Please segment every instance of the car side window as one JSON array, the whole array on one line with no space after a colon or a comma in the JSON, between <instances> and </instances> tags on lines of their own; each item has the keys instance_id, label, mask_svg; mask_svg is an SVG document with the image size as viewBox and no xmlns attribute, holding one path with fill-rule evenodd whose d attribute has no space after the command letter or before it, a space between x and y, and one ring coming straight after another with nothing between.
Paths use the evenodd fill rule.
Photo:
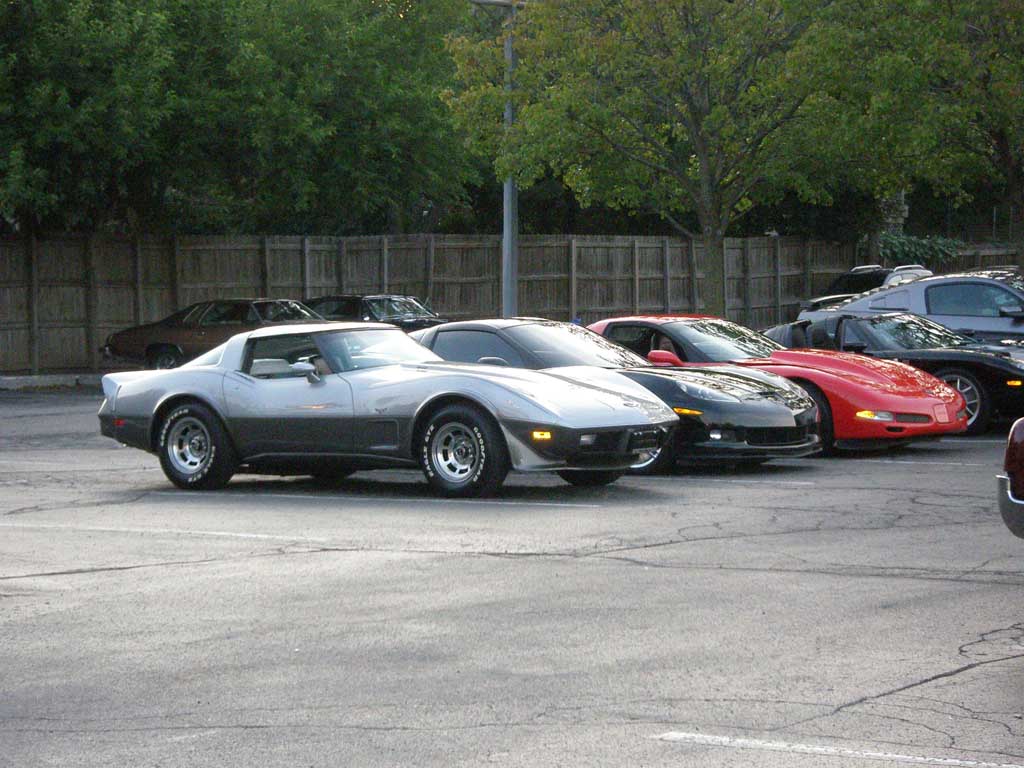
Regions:
<instances>
[{"instance_id":1,"label":"car side window","mask_svg":"<svg viewBox=\"0 0 1024 768\"><path fill-rule=\"evenodd\" d=\"M905 310L909 309L909 294L907 290L897 290L884 293L872 299L869 304L870 309Z\"/></svg>"},{"instance_id":2,"label":"car side window","mask_svg":"<svg viewBox=\"0 0 1024 768\"><path fill-rule=\"evenodd\" d=\"M649 351L665 351L677 356L681 361L686 361L686 357L685 353L678 344L674 343L672 339L662 332L657 331L653 331L651 335Z\"/></svg>"},{"instance_id":3,"label":"car side window","mask_svg":"<svg viewBox=\"0 0 1024 768\"><path fill-rule=\"evenodd\" d=\"M869 344L868 339L861 329L857 321L848 319L842 323L842 334L841 343L844 348L849 344Z\"/></svg>"},{"instance_id":4,"label":"car side window","mask_svg":"<svg viewBox=\"0 0 1024 768\"><path fill-rule=\"evenodd\" d=\"M437 355L446 360L456 362L475 363L486 356L504 359L511 367L524 367L524 362L520 354L507 342L494 332L469 330L439 331L432 349Z\"/></svg>"},{"instance_id":5,"label":"car side window","mask_svg":"<svg viewBox=\"0 0 1024 768\"><path fill-rule=\"evenodd\" d=\"M267 379L294 378L295 374L290 369L290 365L297 362L308 362L313 364L322 376L332 372L323 358L312 336L307 334L273 336L257 339L250 344L243 371L256 378Z\"/></svg>"},{"instance_id":6,"label":"car side window","mask_svg":"<svg viewBox=\"0 0 1024 768\"><path fill-rule=\"evenodd\" d=\"M214 302L201 319L200 325L228 325L259 324L259 319L251 304L247 302Z\"/></svg>"},{"instance_id":7,"label":"car side window","mask_svg":"<svg viewBox=\"0 0 1024 768\"><path fill-rule=\"evenodd\" d=\"M359 298L347 297L334 299L328 299L317 303L313 308L323 316L335 319L354 320L361 320L359 312L360 302Z\"/></svg>"},{"instance_id":8,"label":"car side window","mask_svg":"<svg viewBox=\"0 0 1024 768\"><path fill-rule=\"evenodd\" d=\"M927 288L926 296L927 305L929 314L940 315L952 315L982 317L999 317L1001 308L1015 306L1019 306L1024 302L1008 290L995 285L980 283L947 283Z\"/></svg>"},{"instance_id":9,"label":"car side window","mask_svg":"<svg viewBox=\"0 0 1024 768\"><path fill-rule=\"evenodd\" d=\"M622 324L617 324L608 329L605 335L608 339L625 347L642 357L646 357L651 350L651 341L653 333L650 329L642 326Z\"/></svg>"}]
</instances>

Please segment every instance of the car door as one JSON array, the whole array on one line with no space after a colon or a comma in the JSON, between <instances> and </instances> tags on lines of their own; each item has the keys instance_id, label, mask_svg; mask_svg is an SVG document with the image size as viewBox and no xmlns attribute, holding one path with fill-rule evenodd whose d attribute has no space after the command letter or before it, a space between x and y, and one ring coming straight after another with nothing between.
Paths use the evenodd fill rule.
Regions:
<instances>
[{"instance_id":1,"label":"car door","mask_svg":"<svg viewBox=\"0 0 1024 768\"><path fill-rule=\"evenodd\" d=\"M1024 338L1024 322L1021 317L1006 316L1003 312L1012 311L1019 312L1024 305L1024 299L1007 288L992 281L958 280L938 283L927 287L925 297L928 317L956 331L984 339Z\"/></svg>"},{"instance_id":2,"label":"car door","mask_svg":"<svg viewBox=\"0 0 1024 768\"><path fill-rule=\"evenodd\" d=\"M204 312L190 334L189 349L182 349L187 357L192 357L214 348L236 334L254 329L260 325L260 319L251 303L246 301L214 301Z\"/></svg>"},{"instance_id":3,"label":"car door","mask_svg":"<svg viewBox=\"0 0 1024 768\"><path fill-rule=\"evenodd\" d=\"M314 336L308 334L282 334L249 341L241 370L229 372L224 378L224 394L233 434L242 455L346 454L352 450L353 399L351 387L345 379L335 374L321 355ZM291 371L290 366L296 362L310 362L317 368L319 380L313 381Z\"/></svg>"}]
</instances>

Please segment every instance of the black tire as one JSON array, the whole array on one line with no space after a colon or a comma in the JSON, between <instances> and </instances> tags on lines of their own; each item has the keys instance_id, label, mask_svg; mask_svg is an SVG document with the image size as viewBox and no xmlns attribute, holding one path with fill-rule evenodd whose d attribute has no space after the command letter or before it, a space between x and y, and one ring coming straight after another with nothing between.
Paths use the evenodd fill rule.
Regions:
<instances>
[{"instance_id":1,"label":"black tire","mask_svg":"<svg viewBox=\"0 0 1024 768\"><path fill-rule=\"evenodd\" d=\"M968 427L964 434L971 435L984 434L989 428L992 418L992 408L990 394L974 373L962 368L947 368L936 371L933 375L960 392L967 402L967 408L969 415ZM971 389L976 395L976 405L972 404Z\"/></svg>"},{"instance_id":2,"label":"black tire","mask_svg":"<svg viewBox=\"0 0 1024 768\"><path fill-rule=\"evenodd\" d=\"M646 476L659 475L667 473L674 469L676 465L676 453L674 443L668 442L659 449L657 456L643 463L635 464L630 468L629 473L635 475Z\"/></svg>"},{"instance_id":3,"label":"black tire","mask_svg":"<svg viewBox=\"0 0 1024 768\"><path fill-rule=\"evenodd\" d=\"M166 345L159 345L150 348L147 352L147 367L150 369L169 369L179 367L183 361L183 357L178 349L172 346Z\"/></svg>"},{"instance_id":4,"label":"black tire","mask_svg":"<svg viewBox=\"0 0 1024 768\"><path fill-rule=\"evenodd\" d=\"M451 405L443 408L432 416L423 431L418 447L420 465L429 484L438 492L447 497L466 498L492 495L502 484L511 466L507 446L499 428L489 415L470 405Z\"/></svg>"},{"instance_id":5,"label":"black tire","mask_svg":"<svg viewBox=\"0 0 1024 768\"><path fill-rule=\"evenodd\" d=\"M581 470L573 471L566 470L557 472L561 478L572 485L579 487L598 487L607 485L613 483L626 473L622 471L610 470Z\"/></svg>"},{"instance_id":6,"label":"black tire","mask_svg":"<svg viewBox=\"0 0 1024 768\"><path fill-rule=\"evenodd\" d=\"M173 409L161 423L158 444L158 453L162 469L169 480L179 488L190 490L212 490L222 488L227 484L237 469L238 463L231 441L219 418L206 407L198 403L187 403Z\"/></svg>"},{"instance_id":7,"label":"black tire","mask_svg":"<svg viewBox=\"0 0 1024 768\"><path fill-rule=\"evenodd\" d=\"M833 456L836 452L833 415L827 398L820 388L810 382L802 381L793 381L803 388L814 401L818 409L819 417L819 436L821 448L820 457Z\"/></svg>"}]
</instances>

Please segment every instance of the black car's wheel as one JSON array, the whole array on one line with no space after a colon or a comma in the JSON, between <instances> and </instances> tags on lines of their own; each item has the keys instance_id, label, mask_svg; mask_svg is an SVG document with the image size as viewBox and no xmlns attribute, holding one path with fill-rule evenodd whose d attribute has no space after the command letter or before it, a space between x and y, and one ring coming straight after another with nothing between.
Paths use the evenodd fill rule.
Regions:
<instances>
[{"instance_id":1,"label":"black car's wheel","mask_svg":"<svg viewBox=\"0 0 1024 768\"><path fill-rule=\"evenodd\" d=\"M836 449L835 445L834 424L832 412L827 398L822 390L811 382L801 381L795 382L803 388L814 401L817 407L819 416L819 433L821 452L817 455L822 457L835 455Z\"/></svg>"},{"instance_id":2,"label":"black car's wheel","mask_svg":"<svg viewBox=\"0 0 1024 768\"><path fill-rule=\"evenodd\" d=\"M147 367L151 369L169 369L178 367L183 363L183 358L179 350L173 346L165 345L161 345L150 348L147 352Z\"/></svg>"},{"instance_id":3,"label":"black car's wheel","mask_svg":"<svg viewBox=\"0 0 1024 768\"><path fill-rule=\"evenodd\" d=\"M466 405L453 405L443 408L432 416L423 433L419 446L419 456L422 469L431 487L448 497L475 497L493 494L502 484L510 468L508 450L499 428L489 416L474 407Z\"/></svg>"},{"instance_id":4,"label":"black car's wheel","mask_svg":"<svg viewBox=\"0 0 1024 768\"><path fill-rule=\"evenodd\" d=\"M965 400L968 419L966 434L971 435L984 434L991 423L992 413L990 397L985 387L974 374L967 370L960 368L949 368L936 371L935 376L959 392Z\"/></svg>"},{"instance_id":5,"label":"black car's wheel","mask_svg":"<svg viewBox=\"0 0 1024 768\"><path fill-rule=\"evenodd\" d=\"M207 490L222 488L228 483L238 466L236 457L228 435L217 416L204 406L197 403L188 403L172 410L162 423L158 444L158 452L162 468L168 479L177 486L184 489Z\"/></svg>"},{"instance_id":6,"label":"black car's wheel","mask_svg":"<svg viewBox=\"0 0 1024 768\"><path fill-rule=\"evenodd\" d=\"M575 486L582 487L597 487L607 485L613 483L622 476L625 472L612 470L584 470L568 471L558 471L558 475L567 482Z\"/></svg>"},{"instance_id":7,"label":"black car's wheel","mask_svg":"<svg viewBox=\"0 0 1024 768\"><path fill-rule=\"evenodd\" d=\"M676 456L674 446L669 442L658 449L642 453L639 461L630 467L630 473L637 475L654 475L663 474L672 470L676 464Z\"/></svg>"}]
</instances>

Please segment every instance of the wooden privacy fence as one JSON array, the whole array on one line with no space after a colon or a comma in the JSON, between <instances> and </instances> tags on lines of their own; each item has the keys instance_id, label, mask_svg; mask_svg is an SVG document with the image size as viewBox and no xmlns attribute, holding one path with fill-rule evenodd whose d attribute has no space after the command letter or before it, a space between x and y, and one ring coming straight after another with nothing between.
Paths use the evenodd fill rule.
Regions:
<instances>
[{"instance_id":1,"label":"wooden privacy fence","mask_svg":"<svg viewBox=\"0 0 1024 768\"><path fill-rule=\"evenodd\" d=\"M157 320L188 304L205 299L256 296L303 299L331 293L406 293L429 299L435 310L451 319L496 316L500 311L500 238L496 236L430 235L355 237L234 237L126 238L75 235L0 239L0 372L51 371L98 368L101 363L98 351L109 333L139 323ZM709 311L757 328L794 318L801 300L824 290L830 281L856 263L855 246L784 238L728 239L726 245L724 296L710 296L703 293L706 256L702 243L673 237L521 236L519 268L519 310L522 315L589 321L616 314ZM1005 263L1005 253L993 259Z\"/></svg>"}]
</instances>

